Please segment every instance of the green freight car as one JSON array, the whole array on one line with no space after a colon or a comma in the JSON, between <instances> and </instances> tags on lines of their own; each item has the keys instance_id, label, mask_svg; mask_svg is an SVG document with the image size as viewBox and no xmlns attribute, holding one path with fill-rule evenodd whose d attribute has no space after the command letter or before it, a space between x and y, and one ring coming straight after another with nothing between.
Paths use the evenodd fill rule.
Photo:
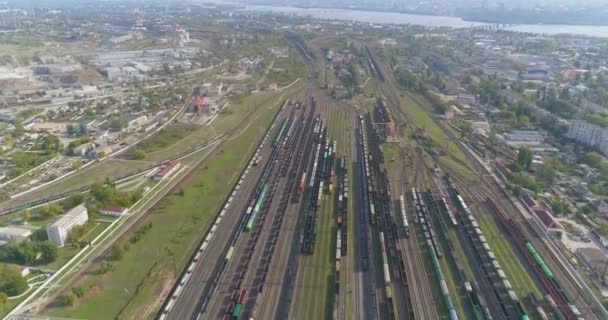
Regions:
<instances>
[{"instance_id":1,"label":"green freight car","mask_svg":"<svg viewBox=\"0 0 608 320\"><path fill-rule=\"evenodd\" d=\"M551 279L555 278L551 271L547 266L533 246L532 246L530 242L526 242L526 247L529 252L532 256L538 265L541 269L543 273L547 278Z\"/></svg>"},{"instance_id":2,"label":"green freight car","mask_svg":"<svg viewBox=\"0 0 608 320\"><path fill-rule=\"evenodd\" d=\"M236 304L233 311L232 315L232 319L238 319L241 313L242 307L242 305L240 304Z\"/></svg>"}]
</instances>

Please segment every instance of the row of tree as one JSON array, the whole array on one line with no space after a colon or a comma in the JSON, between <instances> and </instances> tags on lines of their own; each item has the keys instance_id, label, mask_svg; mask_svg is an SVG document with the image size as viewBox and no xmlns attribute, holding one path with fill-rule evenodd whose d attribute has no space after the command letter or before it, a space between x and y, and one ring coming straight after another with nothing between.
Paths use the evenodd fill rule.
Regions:
<instances>
[{"instance_id":1,"label":"row of tree","mask_svg":"<svg viewBox=\"0 0 608 320\"><path fill-rule=\"evenodd\" d=\"M56 260L58 256L58 250L56 246L49 241L35 242L27 240L29 241L10 242L4 246L0 252L0 260L5 262L14 263L22 265L40 265L50 263Z\"/></svg>"}]
</instances>

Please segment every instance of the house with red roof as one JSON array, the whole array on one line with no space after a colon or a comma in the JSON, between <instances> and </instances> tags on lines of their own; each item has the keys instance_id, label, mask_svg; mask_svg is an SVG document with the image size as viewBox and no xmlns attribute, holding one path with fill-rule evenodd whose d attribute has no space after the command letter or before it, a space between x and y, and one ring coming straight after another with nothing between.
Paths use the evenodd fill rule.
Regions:
<instances>
[{"instance_id":1,"label":"house with red roof","mask_svg":"<svg viewBox=\"0 0 608 320\"><path fill-rule=\"evenodd\" d=\"M154 174L153 179L158 180L162 180L169 176L173 173L179 168L180 165L181 164L175 161L170 161L166 163Z\"/></svg>"},{"instance_id":2,"label":"house with red roof","mask_svg":"<svg viewBox=\"0 0 608 320\"><path fill-rule=\"evenodd\" d=\"M533 217L539 224L547 234L556 236L557 238L561 237L562 231L562 227L549 210L545 208L538 202L529 194L525 194L521 199L526 208L531 212Z\"/></svg>"},{"instance_id":3,"label":"house with red roof","mask_svg":"<svg viewBox=\"0 0 608 320\"><path fill-rule=\"evenodd\" d=\"M99 210L99 213L102 215L117 216L121 216L127 213L128 211L128 209L127 208L119 207L104 207Z\"/></svg>"}]
</instances>

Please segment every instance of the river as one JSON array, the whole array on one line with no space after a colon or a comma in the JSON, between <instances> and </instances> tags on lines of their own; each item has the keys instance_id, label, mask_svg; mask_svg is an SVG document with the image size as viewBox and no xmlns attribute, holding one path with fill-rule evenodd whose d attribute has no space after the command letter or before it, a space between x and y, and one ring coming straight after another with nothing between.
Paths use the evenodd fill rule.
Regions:
<instances>
[{"instance_id":1,"label":"river","mask_svg":"<svg viewBox=\"0 0 608 320\"><path fill-rule=\"evenodd\" d=\"M302 16L309 16L322 19L337 20L355 21L379 24L404 24L417 25L429 27L441 27L466 28L486 26L490 24L480 22L466 21L457 17L440 16L386 12L343 9L305 8L282 6L254 5L246 5L244 10L255 11L261 11L281 13ZM578 25L525 25L521 24L517 25L501 27L501 30L506 30L544 35L568 34L595 37L608 37L608 26Z\"/></svg>"}]
</instances>

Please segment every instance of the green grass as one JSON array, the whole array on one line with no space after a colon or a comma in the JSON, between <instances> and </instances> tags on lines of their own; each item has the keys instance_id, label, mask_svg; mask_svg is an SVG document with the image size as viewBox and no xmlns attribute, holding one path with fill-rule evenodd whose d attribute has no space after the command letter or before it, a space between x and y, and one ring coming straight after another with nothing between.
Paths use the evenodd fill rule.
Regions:
<instances>
[{"instance_id":1,"label":"green grass","mask_svg":"<svg viewBox=\"0 0 608 320\"><path fill-rule=\"evenodd\" d=\"M132 243L119 263L113 263L113 271L102 275L94 274L95 267L91 270L87 270L87 275L81 279L77 285L87 287L85 298L81 299L74 308L53 307L46 313L56 316L95 319L104 319L113 318L128 319L152 317L156 308L154 303L159 301L173 283L203 232L207 228L229 190L232 181L238 178L239 169L246 165L247 159L244 155L253 151L256 146L252 141L253 137L261 137L272 119L277 103L260 111L260 116L236 139L228 141L208 162L204 168L188 177L182 184L184 195L173 194L166 197L143 219L142 225L152 223L152 228L137 243ZM128 242L125 238L118 242L124 245Z\"/></svg>"},{"instance_id":2,"label":"green grass","mask_svg":"<svg viewBox=\"0 0 608 320\"><path fill-rule=\"evenodd\" d=\"M140 142L127 153L121 156L128 159L133 159L133 150L141 150L148 154L166 149L176 144L187 137L200 131L207 132L202 130L202 127L194 124L178 123L176 122L168 125L158 132ZM199 144L204 140L199 140Z\"/></svg>"},{"instance_id":3,"label":"green grass","mask_svg":"<svg viewBox=\"0 0 608 320\"><path fill-rule=\"evenodd\" d=\"M397 144L393 143L384 143L380 146L383 152L385 160L390 161L394 161L399 159L399 147Z\"/></svg>"},{"instance_id":4,"label":"green grass","mask_svg":"<svg viewBox=\"0 0 608 320\"><path fill-rule=\"evenodd\" d=\"M448 239L451 243L453 247L452 255L458 267L462 270L468 281L475 279L475 275L474 275L470 266L469 266L467 257L456 233L456 230L450 229L447 234Z\"/></svg>"},{"instance_id":5,"label":"green grass","mask_svg":"<svg viewBox=\"0 0 608 320\"><path fill-rule=\"evenodd\" d=\"M541 300L543 296L528 273L526 271L513 251L505 239L503 234L498 230L496 224L491 217L484 216L478 218L479 223L485 238L490 246L513 288L515 292L522 301L531 294L534 295L537 300Z\"/></svg>"},{"instance_id":6,"label":"green grass","mask_svg":"<svg viewBox=\"0 0 608 320\"><path fill-rule=\"evenodd\" d=\"M468 167L448 156L440 156L439 161L442 166L444 166L450 170L455 172L460 176L469 180L470 180L474 179L475 175Z\"/></svg>"},{"instance_id":7,"label":"green grass","mask_svg":"<svg viewBox=\"0 0 608 320\"><path fill-rule=\"evenodd\" d=\"M273 69L284 69L282 71L274 70L270 70L266 76L266 80L270 85L275 83L279 87L283 87L288 85L294 81L299 77L302 77L306 72L306 65L302 62L300 57L298 56L296 52L291 52L289 58L280 58L276 59L274 64Z\"/></svg>"},{"instance_id":8,"label":"green grass","mask_svg":"<svg viewBox=\"0 0 608 320\"><path fill-rule=\"evenodd\" d=\"M114 159L101 161L99 164L94 164L59 181L9 201L5 206L8 207L28 202L34 200L46 197L77 188L90 185L95 182L103 182L106 177L114 177L121 176L138 169L149 166L149 162Z\"/></svg>"},{"instance_id":9,"label":"green grass","mask_svg":"<svg viewBox=\"0 0 608 320\"><path fill-rule=\"evenodd\" d=\"M431 139L439 146L447 152L463 163L467 163L465 156L455 143L449 139L449 138L427 113L424 109L415 102L408 96L404 95L401 99L402 108L407 117L408 124L416 129L420 128L424 128Z\"/></svg>"},{"instance_id":10,"label":"green grass","mask_svg":"<svg viewBox=\"0 0 608 320\"><path fill-rule=\"evenodd\" d=\"M78 253L82 249L75 245L66 245L66 246L58 248L58 258L54 261L48 264L36 266L36 267L45 269L58 270L63 266ZM105 222L94 222L94 223L79 241L84 242L92 241L95 237L105 230L111 223Z\"/></svg>"}]
</instances>

